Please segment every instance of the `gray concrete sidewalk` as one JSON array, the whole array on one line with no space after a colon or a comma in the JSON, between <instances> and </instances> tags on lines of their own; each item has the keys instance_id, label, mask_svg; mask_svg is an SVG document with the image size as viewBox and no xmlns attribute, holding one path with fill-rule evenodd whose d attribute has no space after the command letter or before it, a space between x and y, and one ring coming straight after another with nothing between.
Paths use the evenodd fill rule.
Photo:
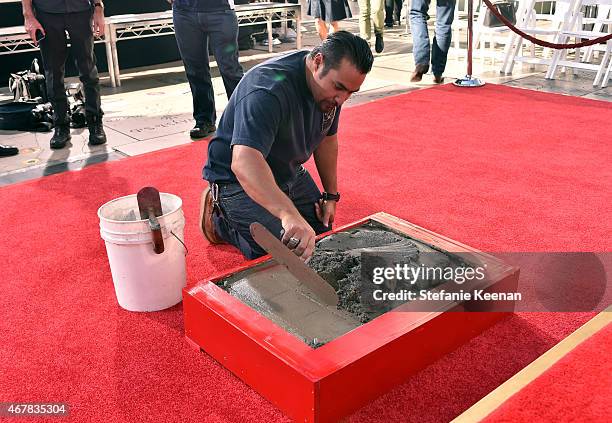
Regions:
<instances>
[{"instance_id":1,"label":"gray concrete sidewalk","mask_svg":"<svg viewBox=\"0 0 612 423\"><path fill-rule=\"evenodd\" d=\"M20 155L0 159L0 186L85 166L102 161L119 159L191 142L188 133L193 124L191 95L182 64L177 62L156 66L122 71L122 88L111 88L107 74L102 77L102 97L108 144L95 147L87 145L87 129L72 130L72 144L61 150L51 150L48 145L52 133L39 133L0 131L0 144L17 145L20 149ZM374 67L360 91L349 100L349 105L371 101L391 95L430 87L434 84L432 75L426 75L421 83L413 84L408 80L414 66L411 50L413 42L403 26L387 30L385 34L385 51L375 55ZM612 88L600 89L592 88L592 73L569 71L552 82L544 78L545 69L516 66L512 76L499 75L500 62L493 63L475 58L473 74L488 82L601 100L612 101ZM274 55L294 48L294 42L276 46L272 55L267 52L267 47L258 45L254 49L241 52L241 61L246 70ZM465 50L453 51L449 55L445 82L451 82L466 74ZM222 82L217 69L213 63L213 81L219 118L227 102ZM303 34L304 48L310 48L319 42L313 23L306 23ZM342 28L357 33L358 25L356 20L342 21ZM7 89L0 92L0 101L11 99ZM465 39L465 31L459 36Z\"/></svg>"}]
</instances>

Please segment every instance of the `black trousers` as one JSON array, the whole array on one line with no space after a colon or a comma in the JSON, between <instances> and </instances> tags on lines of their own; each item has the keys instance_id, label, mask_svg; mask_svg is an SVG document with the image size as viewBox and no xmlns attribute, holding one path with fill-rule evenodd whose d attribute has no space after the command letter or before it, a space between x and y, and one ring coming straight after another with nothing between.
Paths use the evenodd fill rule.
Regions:
<instances>
[{"instance_id":1,"label":"black trousers","mask_svg":"<svg viewBox=\"0 0 612 423\"><path fill-rule=\"evenodd\" d=\"M385 0L385 24L392 25L396 21L400 21L401 11L403 3L403 0Z\"/></svg>"},{"instance_id":2,"label":"black trousers","mask_svg":"<svg viewBox=\"0 0 612 423\"><path fill-rule=\"evenodd\" d=\"M37 11L36 16L45 30L46 36L40 43L49 100L53 106L55 124L65 124L68 120L68 102L65 92L64 79L67 54L67 41L66 32L68 32L72 51L79 72L79 76L84 88L86 113L92 115L102 115L101 107L99 79L93 47L94 39L92 27L93 19L93 10L83 12L59 14L54 14Z\"/></svg>"}]
</instances>

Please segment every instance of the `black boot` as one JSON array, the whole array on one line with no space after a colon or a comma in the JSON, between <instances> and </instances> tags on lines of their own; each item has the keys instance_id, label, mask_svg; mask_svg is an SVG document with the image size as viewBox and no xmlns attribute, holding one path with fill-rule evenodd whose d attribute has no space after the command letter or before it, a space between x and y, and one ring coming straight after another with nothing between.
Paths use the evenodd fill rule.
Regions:
<instances>
[{"instance_id":1,"label":"black boot","mask_svg":"<svg viewBox=\"0 0 612 423\"><path fill-rule=\"evenodd\" d=\"M216 131L216 127L215 124L208 122L204 122L202 123L196 123L195 127L190 130L190 135L191 139L196 140L202 139L208 137Z\"/></svg>"},{"instance_id":2,"label":"black boot","mask_svg":"<svg viewBox=\"0 0 612 423\"><path fill-rule=\"evenodd\" d=\"M89 145L101 145L107 142L106 135L103 128L102 119L102 115L87 114L87 124L89 132Z\"/></svg>"},{"instance_id":3,"label":"black boot","mask_svg":"<svg viewBox=\"0 0 612 423\"><path fill-rule=\"evenodd\" d=\"M381 53L384 49L384 43L383 36L382 32L377 32L375 35L375 49L376 53Z\"/></svg>"},{"instance_id":4,"label":"black boot","mask_svg":"<svg viewBox=\"0 0 612 423\"><path fill-rule=\"evenodd\" d=\"M19 153L19 149L17 147L13 146L0 144L0 157L5 157L17 155Z\"/></svg>"},{"instance_id":5,"label":"black boot","mask_svg":"<svg viewBox=\"0 0 612 423\"><path fill-rule=\"evenodd\" d=\"M64 124L59 124L55 126L55 131L50 141L50 145L51 149L61 149L65 147L67 142L71 140L70 129L68 123Z\"/></svg>"}]
</instances>

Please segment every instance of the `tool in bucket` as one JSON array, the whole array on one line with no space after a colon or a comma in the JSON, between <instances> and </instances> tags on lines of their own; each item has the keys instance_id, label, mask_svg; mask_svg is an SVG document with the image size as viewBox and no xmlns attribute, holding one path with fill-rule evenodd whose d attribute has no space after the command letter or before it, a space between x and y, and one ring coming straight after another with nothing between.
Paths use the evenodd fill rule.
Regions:
<instances>
[{"instance_id":1,"label":"tool in bucket","mask_svg":"<svg viewBox=\"0 0 612 423\"><path fill-rule=\"evenodd\" d=\"M137 194L137 200L141 219L148 220L149 226L153 234L154 250L156 254L160 254L164 252L164 243L160 224L157 218L163 215L159 191L153 187L144 187Z\"/></svg>"}]
</instances>

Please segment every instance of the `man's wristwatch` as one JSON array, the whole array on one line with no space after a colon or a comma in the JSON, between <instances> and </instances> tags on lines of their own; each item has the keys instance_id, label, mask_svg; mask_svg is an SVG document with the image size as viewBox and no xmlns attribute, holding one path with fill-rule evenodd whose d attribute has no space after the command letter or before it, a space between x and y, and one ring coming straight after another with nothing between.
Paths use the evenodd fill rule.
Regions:
<instances>
[{"instance_id":1,"label":"man's wristwatch","mask_svg":"<svg viewBox=\"0 0 612 423\"><path fill-rule=\"evenodd\" d=\"M325 201L334 201L338 202L340 199L340 193L333 194L325 192L323 192L321 196L321 198Z\"/></svg>"}]
</instances>

